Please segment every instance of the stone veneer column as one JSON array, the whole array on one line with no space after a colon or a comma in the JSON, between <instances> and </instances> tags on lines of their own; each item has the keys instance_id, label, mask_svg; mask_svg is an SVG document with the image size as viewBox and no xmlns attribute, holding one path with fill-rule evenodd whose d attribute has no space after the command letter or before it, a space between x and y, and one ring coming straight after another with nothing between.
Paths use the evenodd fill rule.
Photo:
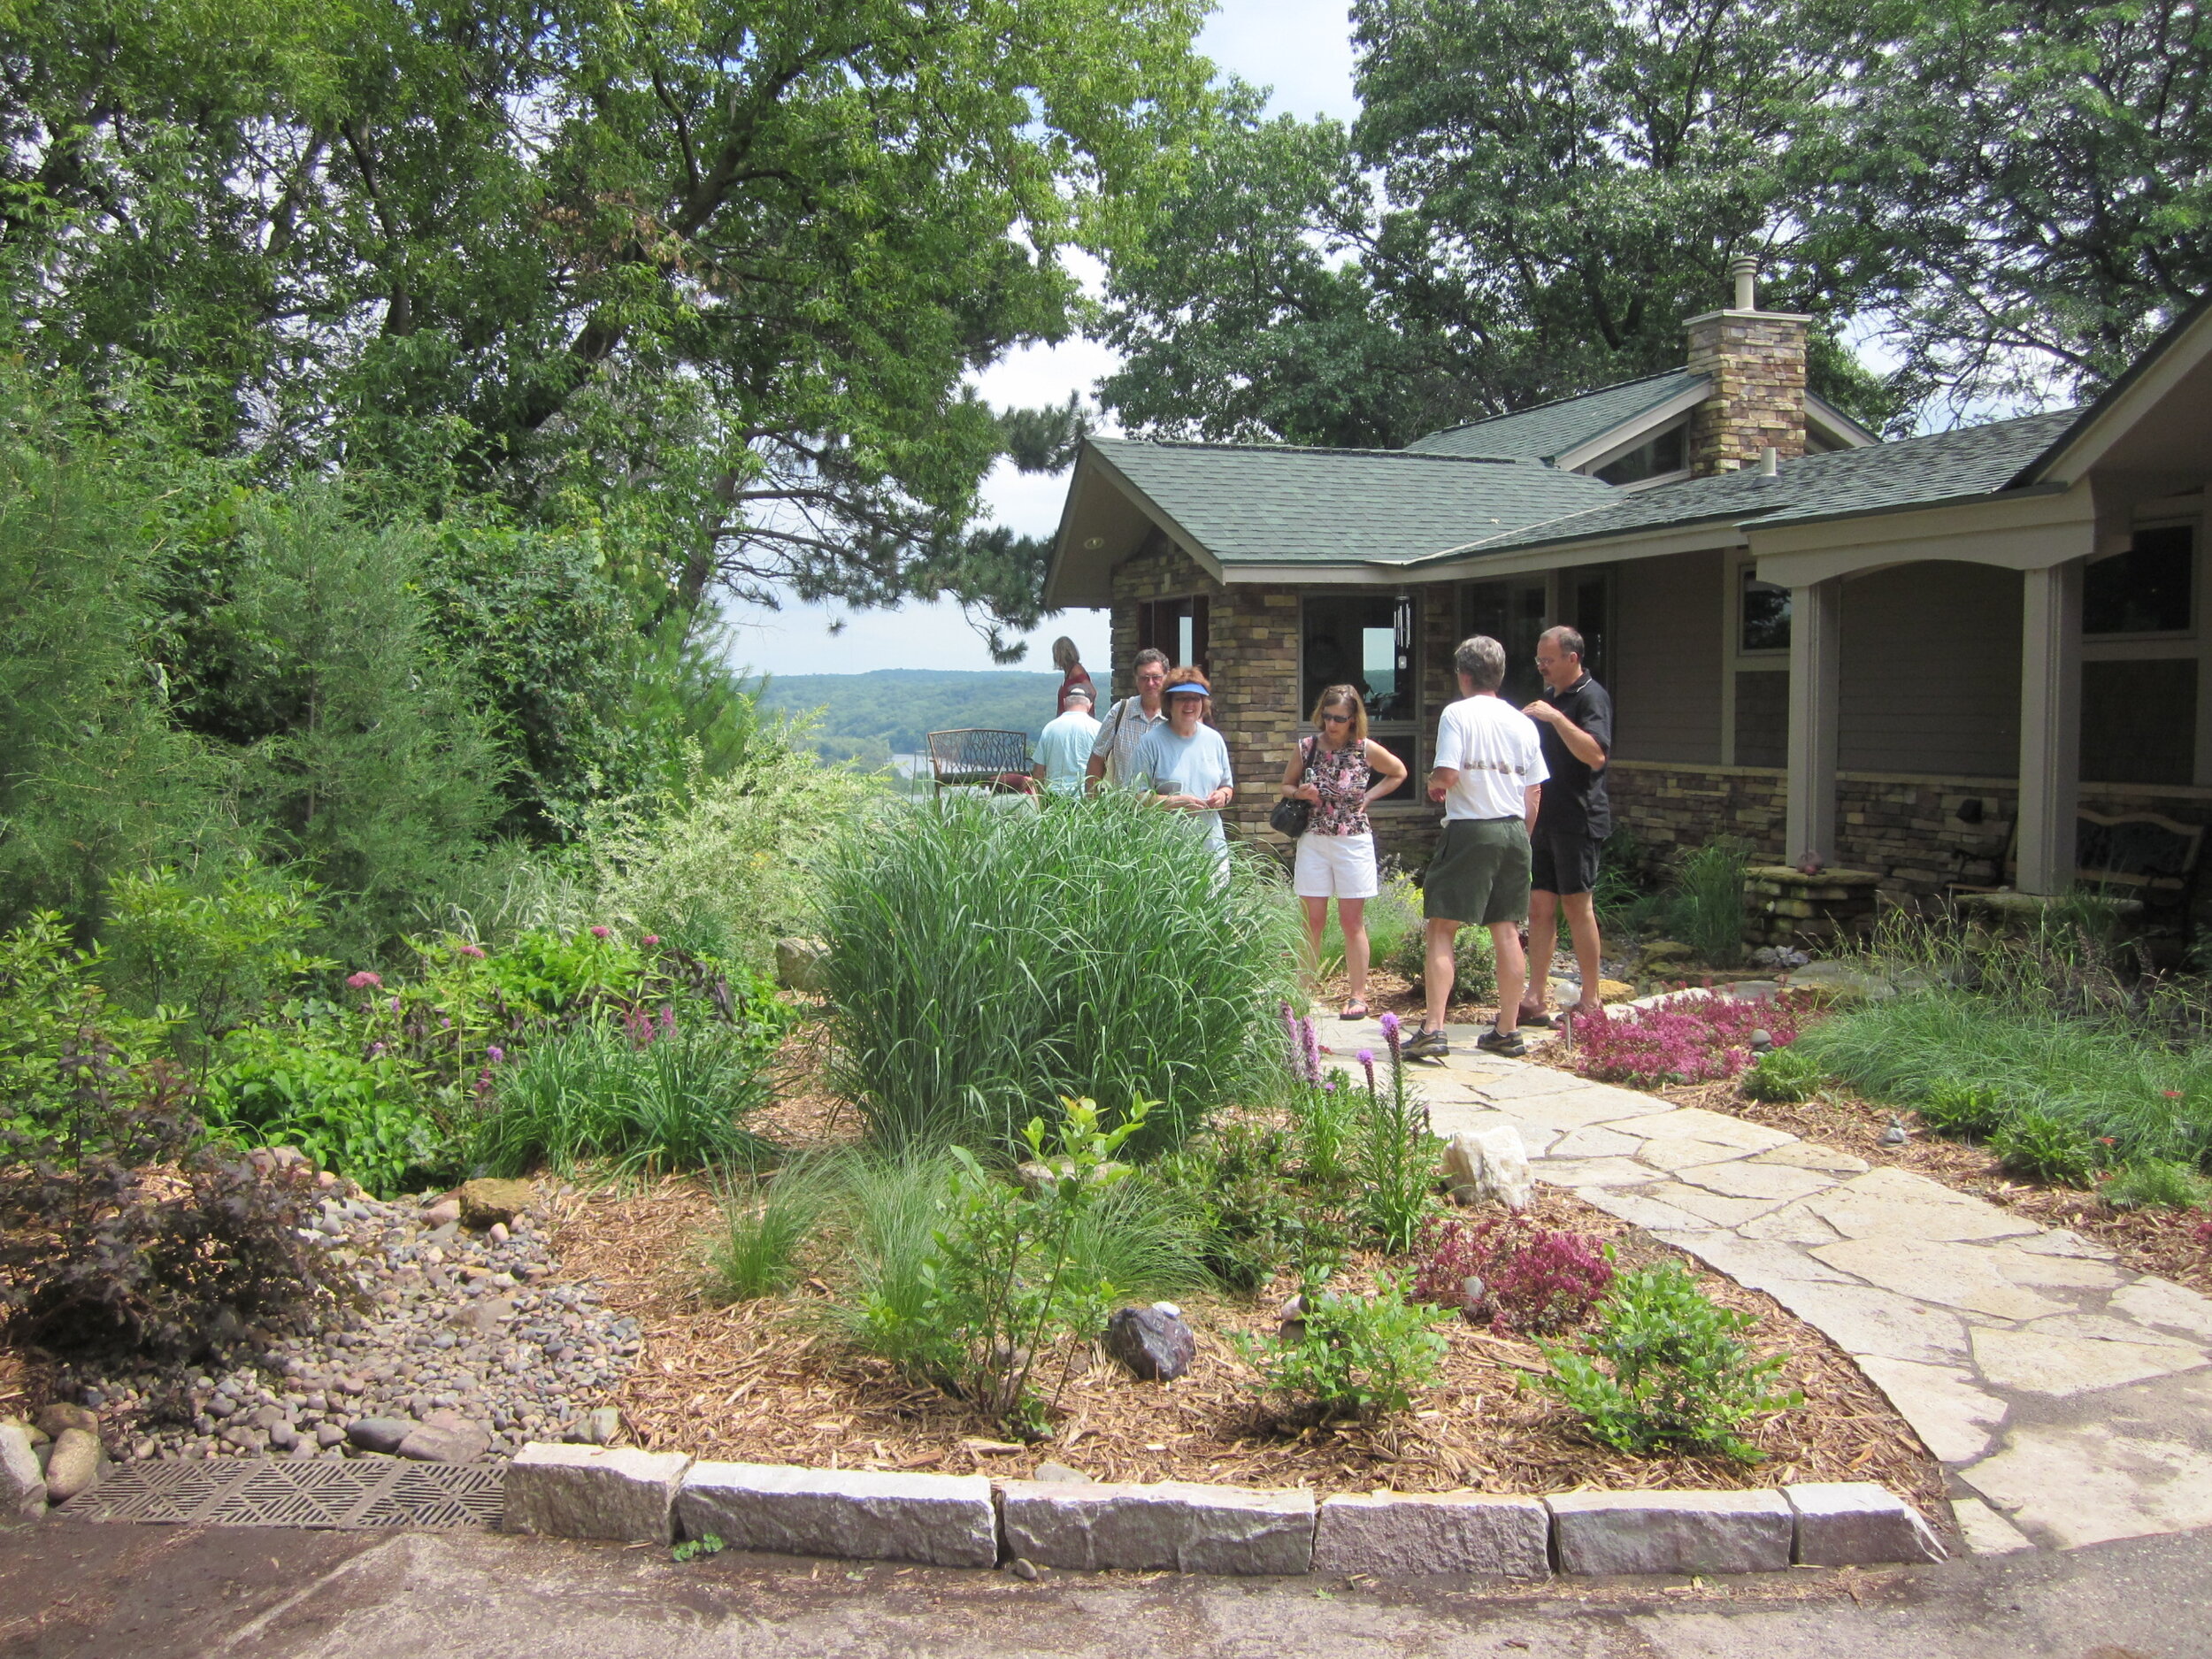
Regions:
<instances>
[{"instance_id":1,"label":"stone veneer column","mask_svg":"<svg viewBox=\"0 0 2212 1659\"><path fill-rule=\"evenodd\" d=\"M1712 377L1715 393L1690 415L1685 456L1693 477L1758 465L1763 448L1771 446L1781 459L1805 454L1806 315L1731 309L1705 314L1687 321L1686 369Z\"/></svg>"}]
</instances>

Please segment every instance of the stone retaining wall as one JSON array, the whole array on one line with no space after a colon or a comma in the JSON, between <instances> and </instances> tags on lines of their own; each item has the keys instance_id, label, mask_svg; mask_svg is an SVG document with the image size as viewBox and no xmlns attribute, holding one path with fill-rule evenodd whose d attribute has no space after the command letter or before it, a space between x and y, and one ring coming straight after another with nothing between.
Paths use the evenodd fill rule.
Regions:
<instances>
[{"instance_id":1,"label":"stone retaining wall","mask_svg":"<svg viewBox=\"0 0 2212 1659\"><path fill-rule=\"evenodd\" d=\"M1251 1575L1474 1573L1526 1579L1568 1574L1719 1573L1944 1559L1942 1544L1912 1506L1874 1483L1804 1484L1757 1492L1578 1493L1545 1499L1473 1494L1342 1494L1317 1501L1310 1490L1025 1480L708 1462L627 1448L528 1445L506 1472L506 1525L514 1532L661 1544L712 1535L733 1546L841 1557L987 1567L1004 1562L1071 1570L1179 1571Z\"/></svg>"}]
</instances>

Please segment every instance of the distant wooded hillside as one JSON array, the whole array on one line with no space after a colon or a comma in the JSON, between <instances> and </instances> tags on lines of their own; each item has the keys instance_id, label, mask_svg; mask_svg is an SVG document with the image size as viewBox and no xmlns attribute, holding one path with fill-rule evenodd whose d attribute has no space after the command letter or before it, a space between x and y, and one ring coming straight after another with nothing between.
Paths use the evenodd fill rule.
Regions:
<instances>
[{"instance_id":1,"label":"distant wooded hillside","mask_svg":"<svg viewBox=\"0 0 2212 1659\"><path fill-rule=\"evenodd\" d=\"M767 707L798 713L820 711L810 741L826 757L885 764L894 754L920 752L928 731L974 726L1025 731L1033 739L1053 716L1059 677L1056 673L989 671L880 670L864 673L795 675L770 680L761 699Z\"/></svg>"}]
</instances>

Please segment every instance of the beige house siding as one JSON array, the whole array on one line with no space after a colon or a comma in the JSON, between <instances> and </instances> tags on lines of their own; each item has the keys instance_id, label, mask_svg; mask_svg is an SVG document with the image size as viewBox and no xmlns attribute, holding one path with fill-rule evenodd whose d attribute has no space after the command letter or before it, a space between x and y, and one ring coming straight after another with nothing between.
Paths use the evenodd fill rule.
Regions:
<instances>
[{"instance_id":1,"label":"beige house siding","mask_svg":"<svg viewBox=\"0 0 2212 1659\"><path fill-rule=\"evenodd\" d=\"M1943 561L1903 565L1847 581L1843 589L1839 764L1841 770L1970 777L2016 775L2020 749L2022 580L2016 571Z\"/></svg>"},{"instance_id":2,"label":"beige house siding","mask_svg":"<svg viewBox=\"0 0 2212 1659\"><path fill-rule=\"evenodd\" d=\"M1622 759L1717 765L1722 760L1720 685L1723 649L1723 554L1714 551L1624 562L1617 567L1611 694L1616 713L1616 754Z\"/></svg>"}]
</instances>

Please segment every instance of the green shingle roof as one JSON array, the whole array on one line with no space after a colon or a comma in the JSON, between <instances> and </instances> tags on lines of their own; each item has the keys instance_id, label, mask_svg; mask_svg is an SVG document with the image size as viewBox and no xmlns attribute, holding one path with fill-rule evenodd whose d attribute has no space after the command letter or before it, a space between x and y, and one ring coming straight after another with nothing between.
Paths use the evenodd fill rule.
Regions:
<instances>
[{"instance_id":1,"label":"green shingle roof","mask_svg":"<svg viewBox=\"0 0 2212 1659\"><path fill-rule=\"evenodd\" d=\"M1225 564L1407 563L1484 537L1561 518L1616 496L1612 486L1536 463L1420 453L1108 439L1089 441L1098 459L1118 472L1209 553Z\"/></svg>"},{"instance_id":2,"label":"green shingle roof","mask_svg":"<svg viewBox=\"0 0 2212 1659\"><path fill-rule=\"evenodd\" d=\"M1635 419L1699 386L1709 384L1709 377L1685 370L1673 370L1610 386L1589 393L1426 434L1406 447L1415 453L1515 457L1550 461L1594 439L1632 423Z\"/></svg>"},{"instance_id":3,"label":"green shingle roof","mask_svg":"<svg viewBox=\"0 0 2212 1659\"><path fill-rule=\"evenodd\" d=\"M2065 431L2076 411L2055 411L1919 438L1786 460L1771 478L1747 470L1632 492L1612 491L1605 502L1542 522L1471 539L1458 555L1504 551L1711 522L1767 525L1957 499L1999 491Z\"/></svg>"}]
</instances>

